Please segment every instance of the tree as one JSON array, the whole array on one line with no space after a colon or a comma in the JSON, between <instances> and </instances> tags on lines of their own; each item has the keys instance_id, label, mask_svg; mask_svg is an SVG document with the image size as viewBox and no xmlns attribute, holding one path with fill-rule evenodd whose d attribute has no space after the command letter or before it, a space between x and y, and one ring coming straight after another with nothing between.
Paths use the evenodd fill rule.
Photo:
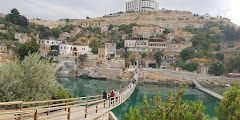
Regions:
<instances>
[{"instance_id":1,"label":"tree","mask_svg":"<svg viewBox=\"0 0 240 120\"><path fill-rule=\"evenodd\" d=\"M112 30L114 26L111 24L108 26L108 30Z\"/></svg>"},{"instance_id":2,"label":"tree","mask_svg":"<svg viewBox=\"0 0 240 120\"><path fill-rule=\"evenodd\" d=\"M86 19L90 19L90 17L88 16L86 16Z\"/></svg>"},{"instance_id":3,"label":"tree","mask_svg":"<svg viewBox=\"0 0 240 120\"><path fill-rule=\"evenodd\" d=\"M124 49L123 56L125 58L129 58L129 57L131 53L131 52L126 50L129 48L125 47Z\"/></svg>"},{"instance_id":4,"label":"tree","mask_svg":"<svg viewBox=\"0 0 240 120\"><path fill-rule=\"evenodd\" d=\"M170 32L170 30L166 28L165 29L163 32L165 34L171 33Z\"/></svg>"},{"instance_id":5,"label":"tree","mask_svg":"<svg viewBox=\"0 0 240 120\"><path fill-rule=\"evenodd\" d=\"M16 59L6 64L1 65L0 68L0 101L2 102L19 101L38 101L49 100L54 96L58 96L58 92L60 92L56 89L59 87L56 83L56 74L55 76L56 70L50 62L46 59L42 59L40 55L37 53L33 53L35 54L30 54L24 58L25 59L21 61L17 59Z\"/></svg>"},{"instance_id":6,"label":"tree","mask_svg":"<svg viewBox=\"0 0 240 120\"><path fill-rule=\"evenodd\" d=\"M226 63L226 67L229 72L238 72L236 71L240 72L240 61L239 63L240 59L240 54L239 56L230 58L228 58Z\"/></svg>"},{"instance_id":7,"label":"tree","mask_svg":"<svg viewBox=\"0 0 240 120\"><path fill-rule=\"evenodd\" d=\"M26 17L21 15L20 15L19 11L15 8L14 8L10 11L12 12L8 14L5 18L5 19L15 25L26 26L28 26L29 23Z\"/></svg>"},{"instance_id":8,"label":"tree","mask_svg":"<svg viewBox=\"0 0 240 120\"><path fill-rule=\"evenodd\" d=\"M38 43L37 44L35 39L33 39L29 42L24 43L19 46L18 53L21 59L22 59L26 56L30 54L28 53L33 53L38 52L39 47L40 47Z\"/></svg>"},{"instance_id":9,"label":"tree","mask_svg":"<svg viewBox=\"0 0 240 120\"><path fill-rule=\"evenodd\" d=\"M216 55L216 59L217 59L221 61L225 60L224 59L224 54L222 53L217 53Z\"/></svg>"},{"instance_id":10,"label":"tree","mask_svg":"<svg viewBox=\"0 0 240 120\"><path fill-rule=\"evenodd\" d=\"M156 61L159 67L160 65L161 67L161 58L163 55L164 54L160 51L154 54L154 56Z\"/></svg>"},{"instance_id":11,"label":"tree","mask_svg":"<svg viewBox=\"0 0 240 120\"><path fill-rule=\"evenodd\" d=\"M216 62L212 63L212 64L209 68L209 69L208 73L211 74L213 74L217 76L222 75L227 72L226 71L226 70L224 66L221 62Z\"/></svg>"},{"instance_id":12,"label":"tree","mask_svg":"<svg viewBox=\"0 0 240 120\"><path fill-rule=\"evenodd\" d=\"M166 101L163 101L161 97L159 91L158 95L155 94L153 99L149 100L154 103L154 108L150 105L149 104L147 99L146 94L145 94L143 102L143 106L140 106L140 112L138 112L139 110L135 108L134 109L130 108L129 111L129 115L127 112L125 115L125 120L136 120L134 119L141 120L206 120L209 118L203 113L205 112L205 108L202 101L196 102L189 101L191 102L189 102L182 100L182 97L185 92L187 88L187 85L184 89L182 85L180 85L179 91L174 97L172 92L170 91Z\"/></svg>"},{"instance_id":13,"label":"tree","mask_svg":"<svg viewBox=\"0 0 240 120\"><path fill-rule=\"evenodd\" d=\"M98 48L99 46L97 40L92 40L89 45L90 48L91 46L92 50L92 51L94 54L98 53Z\"/></svg>"},{"instance_id":14,"label":"tree","mask_svg":"<svg viewBox=\"0 0 240 120\"><path fill-rule=\"evenodd\" d=\"M133 55L130 60L131 64L134 65L135 65L136 59Z\"/></svg>"},{"instance_id":15,"label":"tree","mask_svg":"<svg viewBox=\"0 0 240 120\"><path fill-rule=\"evenodd\" d=\"M195 57L195 53L194 55L195 51L195 48L191 47L190 47L183 49L181 53L180 52L181 57L183 60L187 60L191 59Z\"/></svg>"},{"instance_id":16,"label":"tree","mask_svg":"<svg viewBox=\"0 0 240 120\"><path fill-rule=\"evenodd\" d=\"M79 61L80 63L85 61L87 59L88 55L85 53L86 54L81 54L78 59L79 59Z\"/></svg>"},{"instance_id":17,"label":"tree","mask_svg":"<svg viewBox=\"0 0 240 120\"><path fill-rule=\"evenodd\" d=\"M217 45L215 48L216 51L220 51L221 49L221 45Z\"/></svg>"},{"instance_id":18,"label":"tree","mask_svg":"<svg viewBox=\"0 0 240 120\"><path fill-rule=\"evenodd\" d=\"M196 61L192 61L194 62L191 62L187 64L184 65L183 68L185 70L192 72L198 69L199 63Z\"/></svg>"},{"instance_id":19,"label":"tree","mask_svg":"<svg viewBox=\"0 0 240 120\"><path fill-rule=\"evenodd\" d=\"M145 58L147 54L144 52L141 54L141 58L145 59L143 58Z\"/></svg>"},{"instance_id":20,"label":"tree","mask_svg":"<svg viewBox=\"0 0 240 120\"><path fill-rule=\"evenodd\" d=\"M66 20L67 23L70 22L70 21L67 17Z\"/></svg>"},{"instance_id":21,"label":"tree","mask_svg":"<svg viewBox=\"0 0 240 120\"><path fill-rule=\"evenodd\" d=\"M239 105L240 101L239 97L240 95L240 82L235 82L233 86L229 87L226 92L223 93L224 98L220 101L219 106L216 111L216 115L219 120L239 120L240 118L240 103Z\"/></svg>"}]
</instances>

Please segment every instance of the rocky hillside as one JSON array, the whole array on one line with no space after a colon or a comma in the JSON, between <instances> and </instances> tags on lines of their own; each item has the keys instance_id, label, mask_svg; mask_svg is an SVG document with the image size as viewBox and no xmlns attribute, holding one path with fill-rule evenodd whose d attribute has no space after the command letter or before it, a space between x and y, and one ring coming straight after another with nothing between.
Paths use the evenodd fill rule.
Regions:
<instances>
[{"instance_id":1,"label":"rocky hillside","mask_svg":"<svg viewBox=\"0 0 240 120\"><path fill-rule=\"evenodd\" d=\"M181 27L191 26L197 28L202 28L205 23L209 21L218 22L220 22L226 25L228 24L233 25L234 25L229 19L223 18L213 17L210 19L205 19L201 16L197 16L188 11L180 11L174 10L176 11L168 10L160 10L156 11L149 12L129 13L121 13L111 14L106 16L88 19L71 20L70 24L76 25L80 25L84 27L94 26L96 27L113 24L114 25L118 25L134 23L145 25L156 25L162 27L170 28ZM56 27L59 25L64 25L67 23L62 20L57 22L53 22L38 20L33 20L29 22L32 22L43 25L53 28L51 27Z\"/></svg>"}]
</instances>

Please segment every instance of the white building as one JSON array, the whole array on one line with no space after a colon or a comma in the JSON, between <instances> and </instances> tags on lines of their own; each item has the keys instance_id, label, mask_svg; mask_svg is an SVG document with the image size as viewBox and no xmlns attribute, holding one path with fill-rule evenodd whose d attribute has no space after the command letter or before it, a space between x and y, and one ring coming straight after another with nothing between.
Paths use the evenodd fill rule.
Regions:
<instances>
[{"instance_id":1,"label":"white building","mask_svg":"<svg viewBox=\"0 0 240 120\"><path fill-rule=\"evenodd\" d=\"M126 3L126 11L129 12L133 11L136 12L150 11L154 10L158 10L159 6L159 2L158 4L157 0L134 0L130 1Z\"/></svg>"},{"instance_id":2,"label":"white building","mask_svg":"<svg viewBox=\"0 0 240 120\"><path fill-rule=\"evenodd\" d=\"M77 45L60 44L59 47L59 55L70 56L79 56L79 55L87 53L91 51L91 47L90 49L89 46Z\"/></svg>"},{"instance_id":3,"label":"white building","mask_svg":"<svg viewBox=\"0 0 240 120\"><path fill-rule=\"evenodd\" d=\"M207 13L203 15L204 19L210 19L211 18L210 14Z\"/></svg>"},{"instance_id":4,"label":"white building","mask_svg":"<svg viewBox=\"0 0 240 120\"><path fill-rule=\"evenodd\" d=\"M40 46L39 50L40 48L40 54L43 56L48 56L48 53L51 52L58 52L59 50L59 44L63 42L62 41L58 41L53 39L44 39L39 41Z\"/></svg>"}]
</instances>

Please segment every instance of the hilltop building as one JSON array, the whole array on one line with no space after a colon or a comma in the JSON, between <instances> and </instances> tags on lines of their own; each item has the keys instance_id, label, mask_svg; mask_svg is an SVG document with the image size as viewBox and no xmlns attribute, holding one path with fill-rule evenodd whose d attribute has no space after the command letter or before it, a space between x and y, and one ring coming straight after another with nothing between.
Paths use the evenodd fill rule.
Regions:
<instances>
[{"instance_id":1,"label":"hilltop building","mask_svg":"<svg viewBox=\"0 0 240 120\"><path fill-rule=\"evenodd\" d=\"M126 11L129 12L133 12L131 11L137 12L150 11L154 10L158 10L159 6L159 2L158 4L157 0L133 0L126 3Z\"/></svg>"}]
</instances>

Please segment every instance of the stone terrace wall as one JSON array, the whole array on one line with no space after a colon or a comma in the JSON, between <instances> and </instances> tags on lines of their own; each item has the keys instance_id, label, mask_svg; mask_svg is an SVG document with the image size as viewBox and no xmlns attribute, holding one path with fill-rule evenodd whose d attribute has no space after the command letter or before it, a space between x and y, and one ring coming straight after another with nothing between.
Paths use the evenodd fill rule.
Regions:
<instances>
[{"instance_id":1,"label":"stone terrace wall","mask_svg":"<svg viewBox=\"0 0 240 120\"><path fill-rule=\"evenodd\" d=\"M170 83L168 82L175 83L179 83L179 82L183 84L192 84L191 80L194 79L199 81L201 85L202 84L214 84L219 85L223 83L226 84L232 84L234 79L229 78L220 76L212 76L205 74L201 74L189 72L181 71L175 71L163 69L141 69L141 73L139 77L144 81L142 82L156 82L160 83L163 82Z\"/></svg>"}]
</instances>

